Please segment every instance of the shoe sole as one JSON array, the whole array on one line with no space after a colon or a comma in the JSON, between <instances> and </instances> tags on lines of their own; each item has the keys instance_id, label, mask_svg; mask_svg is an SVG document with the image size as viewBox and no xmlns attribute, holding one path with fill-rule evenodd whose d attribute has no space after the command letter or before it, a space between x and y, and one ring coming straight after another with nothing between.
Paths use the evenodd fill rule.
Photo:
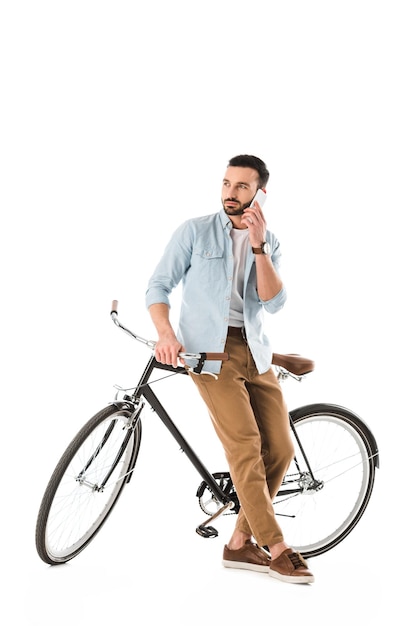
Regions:
<instances>
[{"instance_id":1,"label":"shoe sole","mask_svg":"<svg viewBox=\"0 0 418 626\"><path fill-rule=\"evenodd\" d=\"M224 567L228 568L241 569L253 571L263 573L269 573L270 568L267 564L266 566L254 564L246 562L233 561L227 560L223 560L222 563Z\"/></svg>"},{"instance_id":2,"label":"shoe sole","mask_svg":"<svg viewBox=\"0 0 418 626\"><path fill-rule=\"evenodd\" d=\"M268 574L273 577L283 582L294 583L305 584L314 582L314 576L294 576L284 575L269 568Z\"/></svg>"}]
</instances>

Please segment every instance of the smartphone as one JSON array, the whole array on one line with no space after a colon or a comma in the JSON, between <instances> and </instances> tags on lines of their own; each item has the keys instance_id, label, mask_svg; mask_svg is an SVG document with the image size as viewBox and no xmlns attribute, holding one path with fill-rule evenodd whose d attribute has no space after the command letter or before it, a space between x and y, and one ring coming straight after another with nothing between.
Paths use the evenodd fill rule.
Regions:
<instances>
[{"instance_id":1,"label":"smartphone","mask_svg":"<svg viewBox=\"0 0 418 626\"><path fill-rule=\"evenodd\" d=\"M257 190L256 194L253 199L250 206L251 207L253 206L255 202L259 202L260 207L263 207L264 203L266 199L266 192L262 189L261 188Z\"/></svg>"}]
</instances>

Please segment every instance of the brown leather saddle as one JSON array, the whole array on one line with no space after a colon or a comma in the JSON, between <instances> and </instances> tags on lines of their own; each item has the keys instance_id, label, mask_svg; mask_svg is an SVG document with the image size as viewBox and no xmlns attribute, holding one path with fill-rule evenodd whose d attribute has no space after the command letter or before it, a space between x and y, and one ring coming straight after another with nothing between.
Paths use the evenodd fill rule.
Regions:
<instances>
[{"instance_id":1,"label":"brown leather saddle","mask_svg":"<svg viewBox=\"0 0 418 626\"><path fill-rule=\"evenodd\" d=\"M284 355L276 353L273 353L272 364L277 366L281 366L293 374L300 376L308 373L314 371L314 363L312 360L308 359L296 354L286 354Z\"/></svg>"}]
</instances>

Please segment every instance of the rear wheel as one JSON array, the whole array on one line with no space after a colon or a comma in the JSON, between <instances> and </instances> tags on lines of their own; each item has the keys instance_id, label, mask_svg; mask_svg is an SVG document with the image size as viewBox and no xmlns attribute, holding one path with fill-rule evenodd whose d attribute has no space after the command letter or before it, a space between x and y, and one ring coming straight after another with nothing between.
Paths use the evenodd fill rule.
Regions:
<instances>
[{"instance_id":1,"label":"rear wheel","mask_svg":"<svg viewBox=\"0 0 418 626\"><path fill-rule=\"evenodd\" d=\"M103 525L117 501L125 485L129 481L135 462L141 440L141 423L138 415L132 424L132 409L121 409L114 405L110 405L91 418L77 434L64 452L55 469L46 488L39 510L36 527L36 548L41 559L51 565L65 563L80 553L91 541Z\"/></svg>"},{"instance_id":2,"label":"rear wheel","mask_svg":"<svg viewBox=\"0 0 418 626\"><path fill-rule=\"evenodd\" d=\"M372 434L366 425L357 415L342 407L326 404L317 404L302 407L290 413L295 427L295 458L288 471L278 495L274 502L274 507L287 543L308 558L323 554L341 542L354 528L364 513L372 493L378 459L377 445ZM303 453L297 441L303 447Z\"/></svg>"}]
</instances>

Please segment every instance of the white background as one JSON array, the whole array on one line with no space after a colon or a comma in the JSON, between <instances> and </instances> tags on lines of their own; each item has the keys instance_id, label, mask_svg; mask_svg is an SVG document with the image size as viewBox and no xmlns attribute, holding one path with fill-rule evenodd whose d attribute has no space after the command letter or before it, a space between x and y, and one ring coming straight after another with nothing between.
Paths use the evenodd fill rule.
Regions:
<instances>
[{"instance_id":1,"label":"white background","mask_svg":"<svg viewBox=\"0 0 418 626\"><path fill-rule=\"evenodd\" d=\"M2 623L26 625L113 623L130 620L152 625L174 621L185 624L290 619L325 624L349 624L407 615L415 560L411 504L415 495L413 466L407 452L412 451L416 414L415 214L417 207L417 28L415 1L277 1L218 0L205 4L185 0L145 2L72 1L27 2L3 1L0 11L1 97L1 294L2 414L1 461L4 498L2 509ZM265 213L283 248L282 274L290 294L285 309L267 323L277 352L299 352L315 360L317 370L301 385L288 381L285 388L290 408L317 400L349 406L366 420L378 440L381 456L375 492L364 519L346 541L333 551L310 562L317 581L310 587L285 585L261 575L223 570L219 560L231 529L230 518L219 521L219 539L203 540L193 530L202 521L195 494L200 479L150 412L145 419L140 469L103 532L83 554L65 566L51 569L40 561L33 546L36 516L46 483L63 449L81 425L113 397L113 384L133 385L150 352L116 329L109 318L111 300L120 300L120 320L144 337L155 338L143 301L148 277L174 227L186 218L219 210L221 181L229 158L244 151L264 158L271 172ZM189 380L162 382L160 393L211 471L225 470L224 459Z\"/></svg>"}]
</instances>

